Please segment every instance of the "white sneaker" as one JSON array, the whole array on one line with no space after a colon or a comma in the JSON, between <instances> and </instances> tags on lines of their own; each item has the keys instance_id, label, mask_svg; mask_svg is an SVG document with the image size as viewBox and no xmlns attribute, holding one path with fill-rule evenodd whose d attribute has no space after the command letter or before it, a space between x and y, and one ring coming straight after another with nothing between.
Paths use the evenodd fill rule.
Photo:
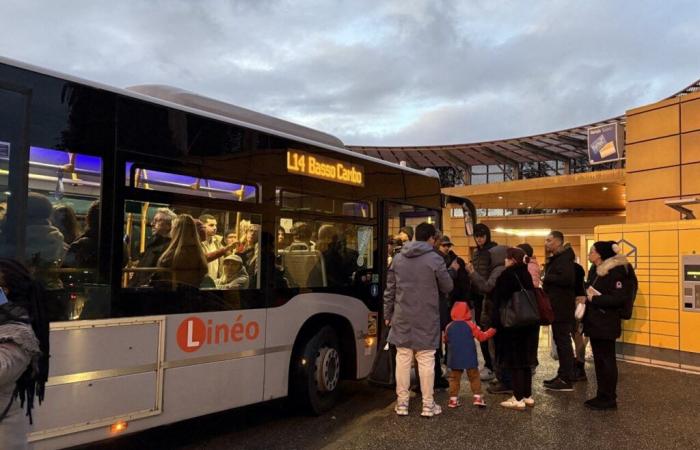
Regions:
<instances>
[{"instance_id":1,"label":"white sneaker","mask_svg":"<svg viewBox=\"0 0 700 450\"><path fill-rule=\"evenodd\" d=\"M485 367L480 370L480 377L481 381L487 381L491 380L495 378L495 374L489 369Z\"/></svg>"},{"instance_id":2,"label":"white sneaker","mask_svg":"<svg viewBox=\"0 0 700 450\"><path fill-rule=\"evenodd\" d=\"M528 398L523 398L522 402L523 401L527 407L534 407L535 403L535 400L531 397L526 397Z\"/></svg>"},{"instance_id":3,"label":"white sneaker","mask_svg":"<svg viewBox=\"0 0 700 450\"><path fill-rule=\"evenodd\" d=\"M395 413L400 416L406 416L409 414L408 407L408 403L401 402L397 402L396 406L395 407Z\"/></svg>"},{"instance_id":4,"label":"white sneaker","mask_svg":"<svg viewBox=\"0 0 700 450\"><path fill-rule=\"evenodd\" d=\"M509 409L513 409L522 411L526 409L526 405L524 401L518 401L513 395L511 398L507 400L500 403L501 406Z\"/></svg>"},{"instance_id":5,"label":"white sneaker","mask_svg":"<svg viewBox=\"0 0 700 450\"><path fill-rule=\"evenodd\" d=\"M442 413L441 407L437 404L434 401L432 405L423 405L423 410L422 408L421 416L429 418Z\"/></svg>"}]
</instances>

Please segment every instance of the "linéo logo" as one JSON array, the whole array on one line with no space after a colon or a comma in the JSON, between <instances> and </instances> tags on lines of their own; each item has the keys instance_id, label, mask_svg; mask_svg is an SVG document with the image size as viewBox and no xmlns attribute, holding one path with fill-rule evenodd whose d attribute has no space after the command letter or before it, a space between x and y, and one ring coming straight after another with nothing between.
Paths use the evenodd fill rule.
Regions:
<instances>
[{"instance_id":1,"label":"lin\u00e9o logo","mask_svg":"<svg viewBox=\"0 0 700 450\"><path fill-rule=\"evenodd\" d=\"M213 319L209 319L205 322L201 319L195 316L189 317L183 320L178 327L177 332L177 342L180 349L186 352L193 352L205 345L214 345L231 342L239 342L245 340L254 340L259 336L260 328L258 322L254 321L245 322L241 314L231 323L220 323L214 324Z\"/></svg>"}]
</instances>

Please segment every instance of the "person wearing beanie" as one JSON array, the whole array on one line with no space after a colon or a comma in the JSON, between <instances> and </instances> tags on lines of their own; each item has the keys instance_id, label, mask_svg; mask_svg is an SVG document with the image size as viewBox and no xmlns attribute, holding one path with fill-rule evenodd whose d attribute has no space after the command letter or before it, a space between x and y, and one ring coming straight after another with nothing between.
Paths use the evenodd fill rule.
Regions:
<instances>
[{"instance_id":1,"label":"person wearing beanie","mask_svg":"<svg viewBox=\"0 0 700 450\"><path fill-rule=\"evenodd\" d=\"M638 283L634 270L624 255L620 254L617 244L612 241L598 241L591 247L588 258L592 265L588 273L586 298L577 301L586 303L586 310L583 319L583 331L590 339L593 352L597 384L597 395L585 402L585 406L597 410L613 409L617 407L616 389L618 374L616 361L615 342L621 334L621 319L630 317Z\"/></svg>"}]
</instances>

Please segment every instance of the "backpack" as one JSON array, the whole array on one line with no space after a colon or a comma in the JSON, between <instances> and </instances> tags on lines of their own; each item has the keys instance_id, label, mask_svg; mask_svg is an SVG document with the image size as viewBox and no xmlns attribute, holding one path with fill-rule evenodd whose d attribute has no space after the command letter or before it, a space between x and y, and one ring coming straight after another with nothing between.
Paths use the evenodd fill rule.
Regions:
<instances>
[{"instance_id":1,"label":"backpack","mask_svg":"<svg viewBox=\"0 0 700 450\"><path fill-rule=\"evenodd\" d=\"M620 312L621 319L628 320L632 318L634 304L638 290L638 281L634 270L631 265L627 265L626 267L628 279L632 285L629 290L630 294L629 296L625 298L625 302L623 307Z\"/></svg>"}]
</instances>

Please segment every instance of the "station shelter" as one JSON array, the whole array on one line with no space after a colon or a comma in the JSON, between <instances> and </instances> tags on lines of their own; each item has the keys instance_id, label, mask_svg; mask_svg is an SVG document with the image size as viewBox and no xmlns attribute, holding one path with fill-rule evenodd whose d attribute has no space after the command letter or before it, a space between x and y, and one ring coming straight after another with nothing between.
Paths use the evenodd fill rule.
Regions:
<instances>
[{"instance_id":1,"label":"station shelter","mask_svg":"<svg viewBox=\"0 0 700 450\"><path fill-rule=\"evenodd\" d=\"M699 80L664 100L629 110L623 115L588 125L526 137L459 145L384 147L348 146L351 150L419 168L431 167L438 171L446 196L468 198L476 208L477 222L488 225L496 243L512 246L525 242L531 244L539 263L545 263L544 239L551 230L561 230L583 267L588 268L587 252L595 240L616 240L636 270L639 286L632 319L623 322L623 334L617 345L619 358L650 364L700 372L700 84ZM592 165L587 130L605 126L621 128L624 151L618 160ZM442 213L443 232L451 237L456 253L469 256L475 247L474 238L466 235L462 207L447 204Z\"/></svg>"}]
</instances>

